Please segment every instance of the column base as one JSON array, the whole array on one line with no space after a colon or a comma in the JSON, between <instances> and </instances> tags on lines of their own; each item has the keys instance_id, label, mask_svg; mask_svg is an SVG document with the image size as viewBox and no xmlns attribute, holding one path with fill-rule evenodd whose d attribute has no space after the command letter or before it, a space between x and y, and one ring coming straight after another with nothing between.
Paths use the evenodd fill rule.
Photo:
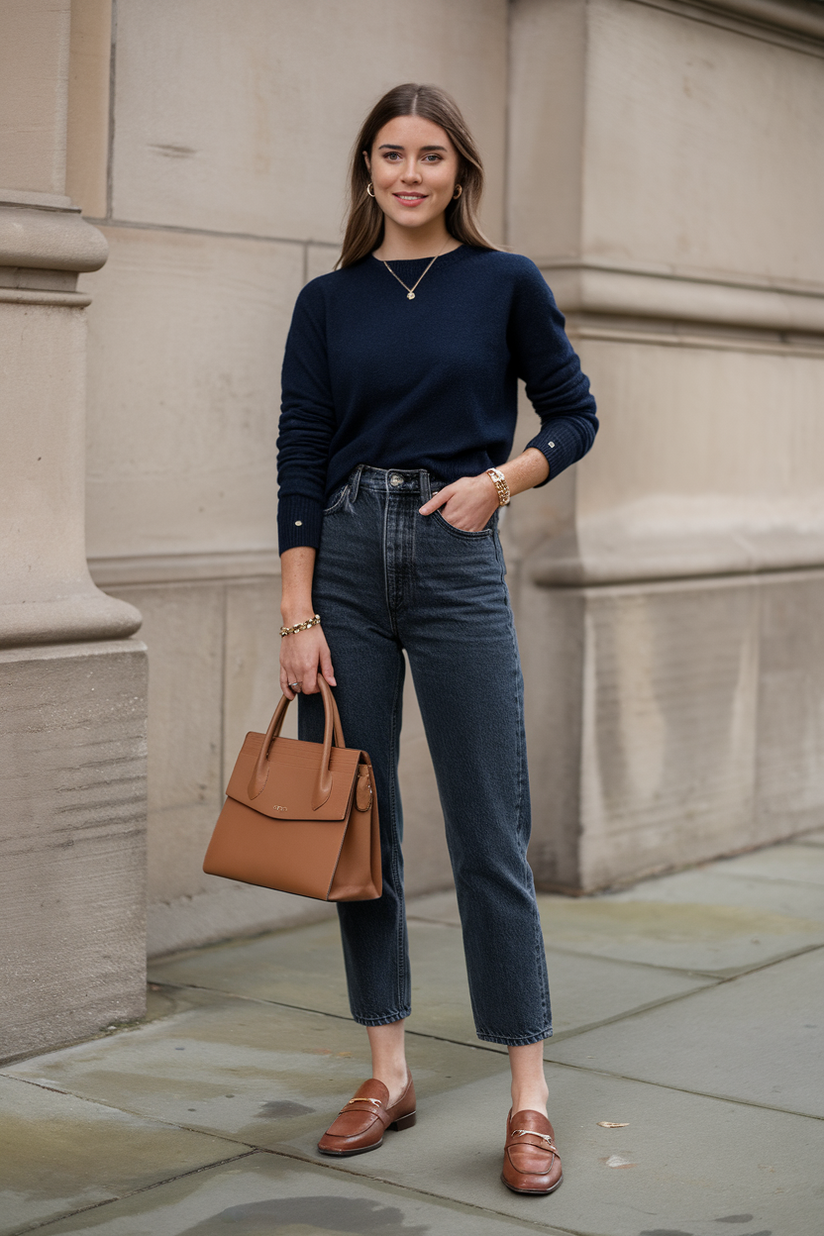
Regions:
<instances>
[{"instance_id":1,"label":"column base","mask_svg":"<svg viewBox=\"0 0 824 1236\"><path fill-rule=\"evenodd\" d=\"M0 928L6 943L0 963L0 1058L8 1059L95 1034L110 1024L140 1018L145 1011L146 732L147 663L145 645L135 640L0 650L0 690L4 703L3 740L0 749Z\"/></svg>"},{"instance_id":2,"label":"column base","mask_svg":"<svg viewBox=\"0 0 824 1236\"><path fill-rule=\"evenodd\" d=\"M650 584L579 588L522 587L519 617L524 629L545 632L541 641L527 640L523 651L533 806L533 842L530 854L539 887L583 893L763 845L824 824L824 758L822 700L824 696L824 571L812 571Z\"/></svg>"}]
</instances>

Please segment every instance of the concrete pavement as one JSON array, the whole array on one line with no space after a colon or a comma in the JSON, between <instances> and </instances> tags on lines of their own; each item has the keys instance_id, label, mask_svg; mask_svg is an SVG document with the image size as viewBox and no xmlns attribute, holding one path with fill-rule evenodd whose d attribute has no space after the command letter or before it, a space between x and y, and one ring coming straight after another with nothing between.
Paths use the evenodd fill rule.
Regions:
<instances>
[{"instance_id":1,"label":"concrete pavement","mask_svg":"<svg viewBox=\"0 0 824 1236\"><path fill-rule=\"evenodd\" d=\"M366 1236L502 1236L517 1232L574 1233L584 1236L819 1236L824 1227L824 835L824 829L781 846L648 881L621 892L576 900L541 896L557 1034L545 1044L552 1116L566 1179L549 1199L513 1195L498 1180L508 1093L506 1053L474 1039L453 894L434 894L409 904L415 1011L409 1023L409 1054L419 1098L419 1123L372 1153L337 1162L317 1156L314 1142L369 1069L364 1034L349 1017L335 920L175 955L151 965L150 1011L146 1022L0 1069L0 1233L94 1233L98 1236L308 1236L315 1233L362 1233Z\"/></svg>"}]
</instances>

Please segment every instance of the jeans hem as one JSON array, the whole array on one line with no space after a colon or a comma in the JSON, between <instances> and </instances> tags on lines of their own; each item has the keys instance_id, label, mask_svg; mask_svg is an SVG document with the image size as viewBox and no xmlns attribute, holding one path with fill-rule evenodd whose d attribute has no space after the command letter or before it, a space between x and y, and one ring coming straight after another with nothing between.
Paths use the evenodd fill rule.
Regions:
<instances>
[{"instance_id":1,"label":"jeans hem","mask_svg":"<svg viewBox=\"0 0 824 1236\"><path fill-rule=\"evenodd\" d=\"M356 1023L368 1027L372 1027L391 1024L408 1018L411 1013L411 1009L388 1014L380 1017L363 1017L353 1013L353 1018Z\"/></svg>"},{"instance_id":2,"label":"jeans hem","mask_svg":"<svg viewBox=\"0 0 824 1236\"><path fill-rule=\"evenodd\" d=\"M507 1046L525 1046L540 1042L552 1037L553 1031L551 1026L545 1030L532 1035L519 1037L500 1036L484 1032L476 1031L477 1038L483 1041L495 1043Z\"/></svg>"}]
</instances>

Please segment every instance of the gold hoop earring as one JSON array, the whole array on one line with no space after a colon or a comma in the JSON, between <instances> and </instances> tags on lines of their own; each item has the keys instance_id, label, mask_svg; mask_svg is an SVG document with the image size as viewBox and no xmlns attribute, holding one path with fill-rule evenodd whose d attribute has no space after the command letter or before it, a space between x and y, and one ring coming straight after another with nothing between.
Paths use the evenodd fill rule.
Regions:
<instances>
[{"instance_id":1,"label":"gold hoop earring","mask_svg":"<svg viewBox=\"0 0 824 1236\"><path fill-rule=\"evenodd\" d=\"M453 194L452 200L457 200L461 197L462 193L462 186L459 184L455 186L455 191Z\"/></svg>"},{"instance_id":2,"label":"gold hoop earring","mask_svg":"<svg viewBox=\"0 0 824 1236\"><path fill-rule=\"evenodd\" d=\"M366 191L369 196L374 199L375 195L372 182L369 182L366 187Z\"/></svg>"}]
</instances>

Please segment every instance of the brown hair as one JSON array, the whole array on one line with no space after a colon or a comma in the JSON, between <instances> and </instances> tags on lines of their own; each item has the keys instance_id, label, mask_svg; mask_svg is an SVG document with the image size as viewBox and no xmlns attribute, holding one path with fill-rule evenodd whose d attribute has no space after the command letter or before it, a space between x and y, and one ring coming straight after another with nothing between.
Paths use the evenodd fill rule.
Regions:
<instances>
[{"instance_id":1,"label":"brown hair","mask_svg":"<svg viewBox=\"0 0 824 1236\"><path fill-rule=\"evenodd\" d=\"M349 212L341 254L337 266L344 268L354 264L379 246L383 234L384 218L377 201L365 191L371 177L362 154L365 150L370 156L378 131L395 117L417 115L438 125L448 134L459 156L458 182L462 187L462 194L447 206L445 216L446 229L458 242L490 250L496 248L480 229L476 218L482 192L484 176L480 153L456 103L446 92L437 86L406 83L391 89L376 103L365 120L353 149L350 183Z\"/></svg>"}]
</instances>

